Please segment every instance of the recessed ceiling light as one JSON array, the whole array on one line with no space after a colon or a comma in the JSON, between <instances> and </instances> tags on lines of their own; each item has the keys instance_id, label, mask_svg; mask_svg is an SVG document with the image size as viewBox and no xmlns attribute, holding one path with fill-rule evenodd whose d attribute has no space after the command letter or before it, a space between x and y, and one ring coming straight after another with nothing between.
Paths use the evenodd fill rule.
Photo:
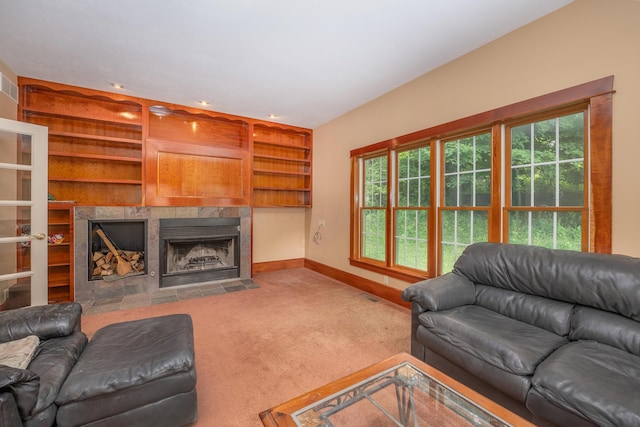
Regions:
<instances>
[{"instance_id":1,"label":"recessed ceiling light","mask_svg":"<svg viewBox=\"0 0 640 427\"><path fill-rule=\"evenodd\" d=\"M211 104L207 101L205 100L201 100L197 102L199 103L198 104L202 105L203 106L207 106Z\"/></svg>"},{"instance_id":2,"label":"recessed ceiling light","mask_svg":"<svg viewBox=\"0 0 640 427\"><path fill-rule=\"evenodd\" d=\"M111 83L111 86L116 89L124 89L124 86L122 84L116 83Z\"/></svg>"},{"instance_id":3,"label":"recessed ceiling light","mask_svg":"<svg viewBox=\"0 0 640 427\"><path fill-rule=\"evenodd\" d=\"M274 114L269 114L269 116L267 116L271 119L275 119L278 118L278 115Z\"/></svg>"}]
</instances>

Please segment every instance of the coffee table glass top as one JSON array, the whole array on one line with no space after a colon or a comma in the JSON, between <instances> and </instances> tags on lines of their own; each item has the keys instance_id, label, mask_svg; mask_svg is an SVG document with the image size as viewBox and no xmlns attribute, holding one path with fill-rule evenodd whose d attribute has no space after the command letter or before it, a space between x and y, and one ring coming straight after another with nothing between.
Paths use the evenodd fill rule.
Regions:
<instances>
[{"instance_id":1,"label":"coffee table glass top","mask_svg":"<svg viewBox=\"0 0 640 427\"><path fill-rule=\"evenodd\" d=\"M405 361L378 373L311 404L290 414L297 427L391 426L413 427L436 426L483 426L502 427L511 425L471 401L452 389L427 374L410 363Z\"/></svg>"}]
</instances>

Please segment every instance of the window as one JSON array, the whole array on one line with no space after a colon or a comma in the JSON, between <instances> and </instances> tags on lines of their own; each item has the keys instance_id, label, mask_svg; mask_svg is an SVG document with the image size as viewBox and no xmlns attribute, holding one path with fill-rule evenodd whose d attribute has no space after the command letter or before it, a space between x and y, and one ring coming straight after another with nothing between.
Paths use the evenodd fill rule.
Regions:
<instances>
[{"instance_id":1,"label":"window","mask_svg":"<svg viewBox=\"0 0 640 427\"><path fill-rule=\"evenodd\" d=\"M387 195L387 155L366 159L364 161L364 173L362 221L362 257L380 261L384 261L386 256L386 217Z\"/></svg>"},{"instance_id":2,"label":"window","mask_svg":"<svg viewBox=\"0 0 640 427\"><path fill-rule=\"evenodd\" d=\"M431 187L431 154L429 145L398 152L397 157L397 194L398 198L394 208L395 237L394 254L395 265L425 271L427 270L428 250L428 236L429 214Z\"/></svg>"},{"instance_id":3,"label":"window","mask_svg":"<svg viewBox=\"0 0 640 427\"><path fill-rule=\"evenodd\" d=\"M441 231L441 271L450 271L454 263L465 247L475 242L488 241L489 210L491 206L491 159L492 147L491 132L484 132L477 135L443 142L442 146L443 160L442 175L443 185L440 215L442 224Z\"/></svg>"},{"instance_id":4,"label":"window","mask_svg":"<svg viewBox=\"0 0 640 427\"><path fill-rule=\"evenodd\" d=\"M611 109L613 76L599 80L375 144L352 151L352 191L353 199L351 264L409 281L441 274L450 270L466 246L479 241L507 242L586 251L611 252Z\"/></svg>"},{"instance_id":5,"label":"window","mask_svg":"<svg viewBox=\"0 0 640 427\"><path fill-rule=\"evenodd\" d=\"M587 199L588 178L585 172L585 130L587 126L584 111L524 124L507 127L510 144L509 169L507 183L510 189L507 193L506 211L508 216L506 223L506 242L517 243L562 249L579 250L588 248L588 229L582 225L588 222L588 211L585 207Z\"/></svg>"}]
</instances>

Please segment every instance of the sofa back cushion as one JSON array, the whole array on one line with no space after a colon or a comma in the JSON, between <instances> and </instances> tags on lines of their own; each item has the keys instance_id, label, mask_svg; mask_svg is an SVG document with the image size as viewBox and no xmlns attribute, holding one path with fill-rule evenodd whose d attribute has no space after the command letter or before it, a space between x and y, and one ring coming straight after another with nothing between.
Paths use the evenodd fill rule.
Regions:
<instances>
[{"instance_id":1,"label":"sofa back cushion","mask_svg":"<svg viewBox=\"0 0 640 427\"><path fill-rule=\"evenodd\" d=\"M454 266L454 273L464 276L476 283L550 298L571 303L598 308L620 314L635 320L640 320L640 259L621 255L613 255L549 249L534 246L492 243L477 243L467 247Z\"/></svg>"},{"instance_id":2,"label":"sofa back cushion","mask_svg":"<svg viewBox=\"0 0 640 427\"><path fill-rule=\"evenodd\" d=\"M599 342L631 353L640 356L640 323L622 316L608 312L587 307L578 306L575 309L569 338L574 341L581 340L590 340Z\"/></svg>"},{"instance_id":3,"label":"sofa back cushion","mask_svg":"<svg viewBox=\"0 0 640 427\"><path fill-rule=\"evenodd\" d=\"M43 340L69 335L73 332L81 329L81 318L82 308L79 303L68 303L26 307L10 310L0 312L0 342L7 342L23 338L30 335L34 335Z\"/></svg>"},{"instance_id":4,"label":"sofa back cushion","mask_svg":"<svg viewBox=\"0 0 640 427\"><path fill-rule=\"evenodd\" d=\"M476 304L484 307L508 317L530 324L565 337L569 334L571 323L571 316L575 305L546 298L514 291L482 285L476 285Z\"/></svg>"}]
</instances>

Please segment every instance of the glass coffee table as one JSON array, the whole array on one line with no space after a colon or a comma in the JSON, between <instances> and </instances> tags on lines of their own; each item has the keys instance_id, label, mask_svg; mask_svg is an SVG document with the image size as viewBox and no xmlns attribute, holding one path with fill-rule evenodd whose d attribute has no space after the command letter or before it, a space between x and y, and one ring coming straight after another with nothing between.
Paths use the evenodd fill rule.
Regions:
<instances>
[{"instance_id":1,"label":"glass coffee table","mask_svg":"<svg viewBox=\"0 0 640 427\"><path fill-rule=\"evenodd\" d=\"M405 353L402 353L261 413L260 417L265 427L355 427L364 426L368 427L481 426L501 427L514 426L534 426L531 423L484 397L417 359Z\"/></svg>"}]
</instances>

